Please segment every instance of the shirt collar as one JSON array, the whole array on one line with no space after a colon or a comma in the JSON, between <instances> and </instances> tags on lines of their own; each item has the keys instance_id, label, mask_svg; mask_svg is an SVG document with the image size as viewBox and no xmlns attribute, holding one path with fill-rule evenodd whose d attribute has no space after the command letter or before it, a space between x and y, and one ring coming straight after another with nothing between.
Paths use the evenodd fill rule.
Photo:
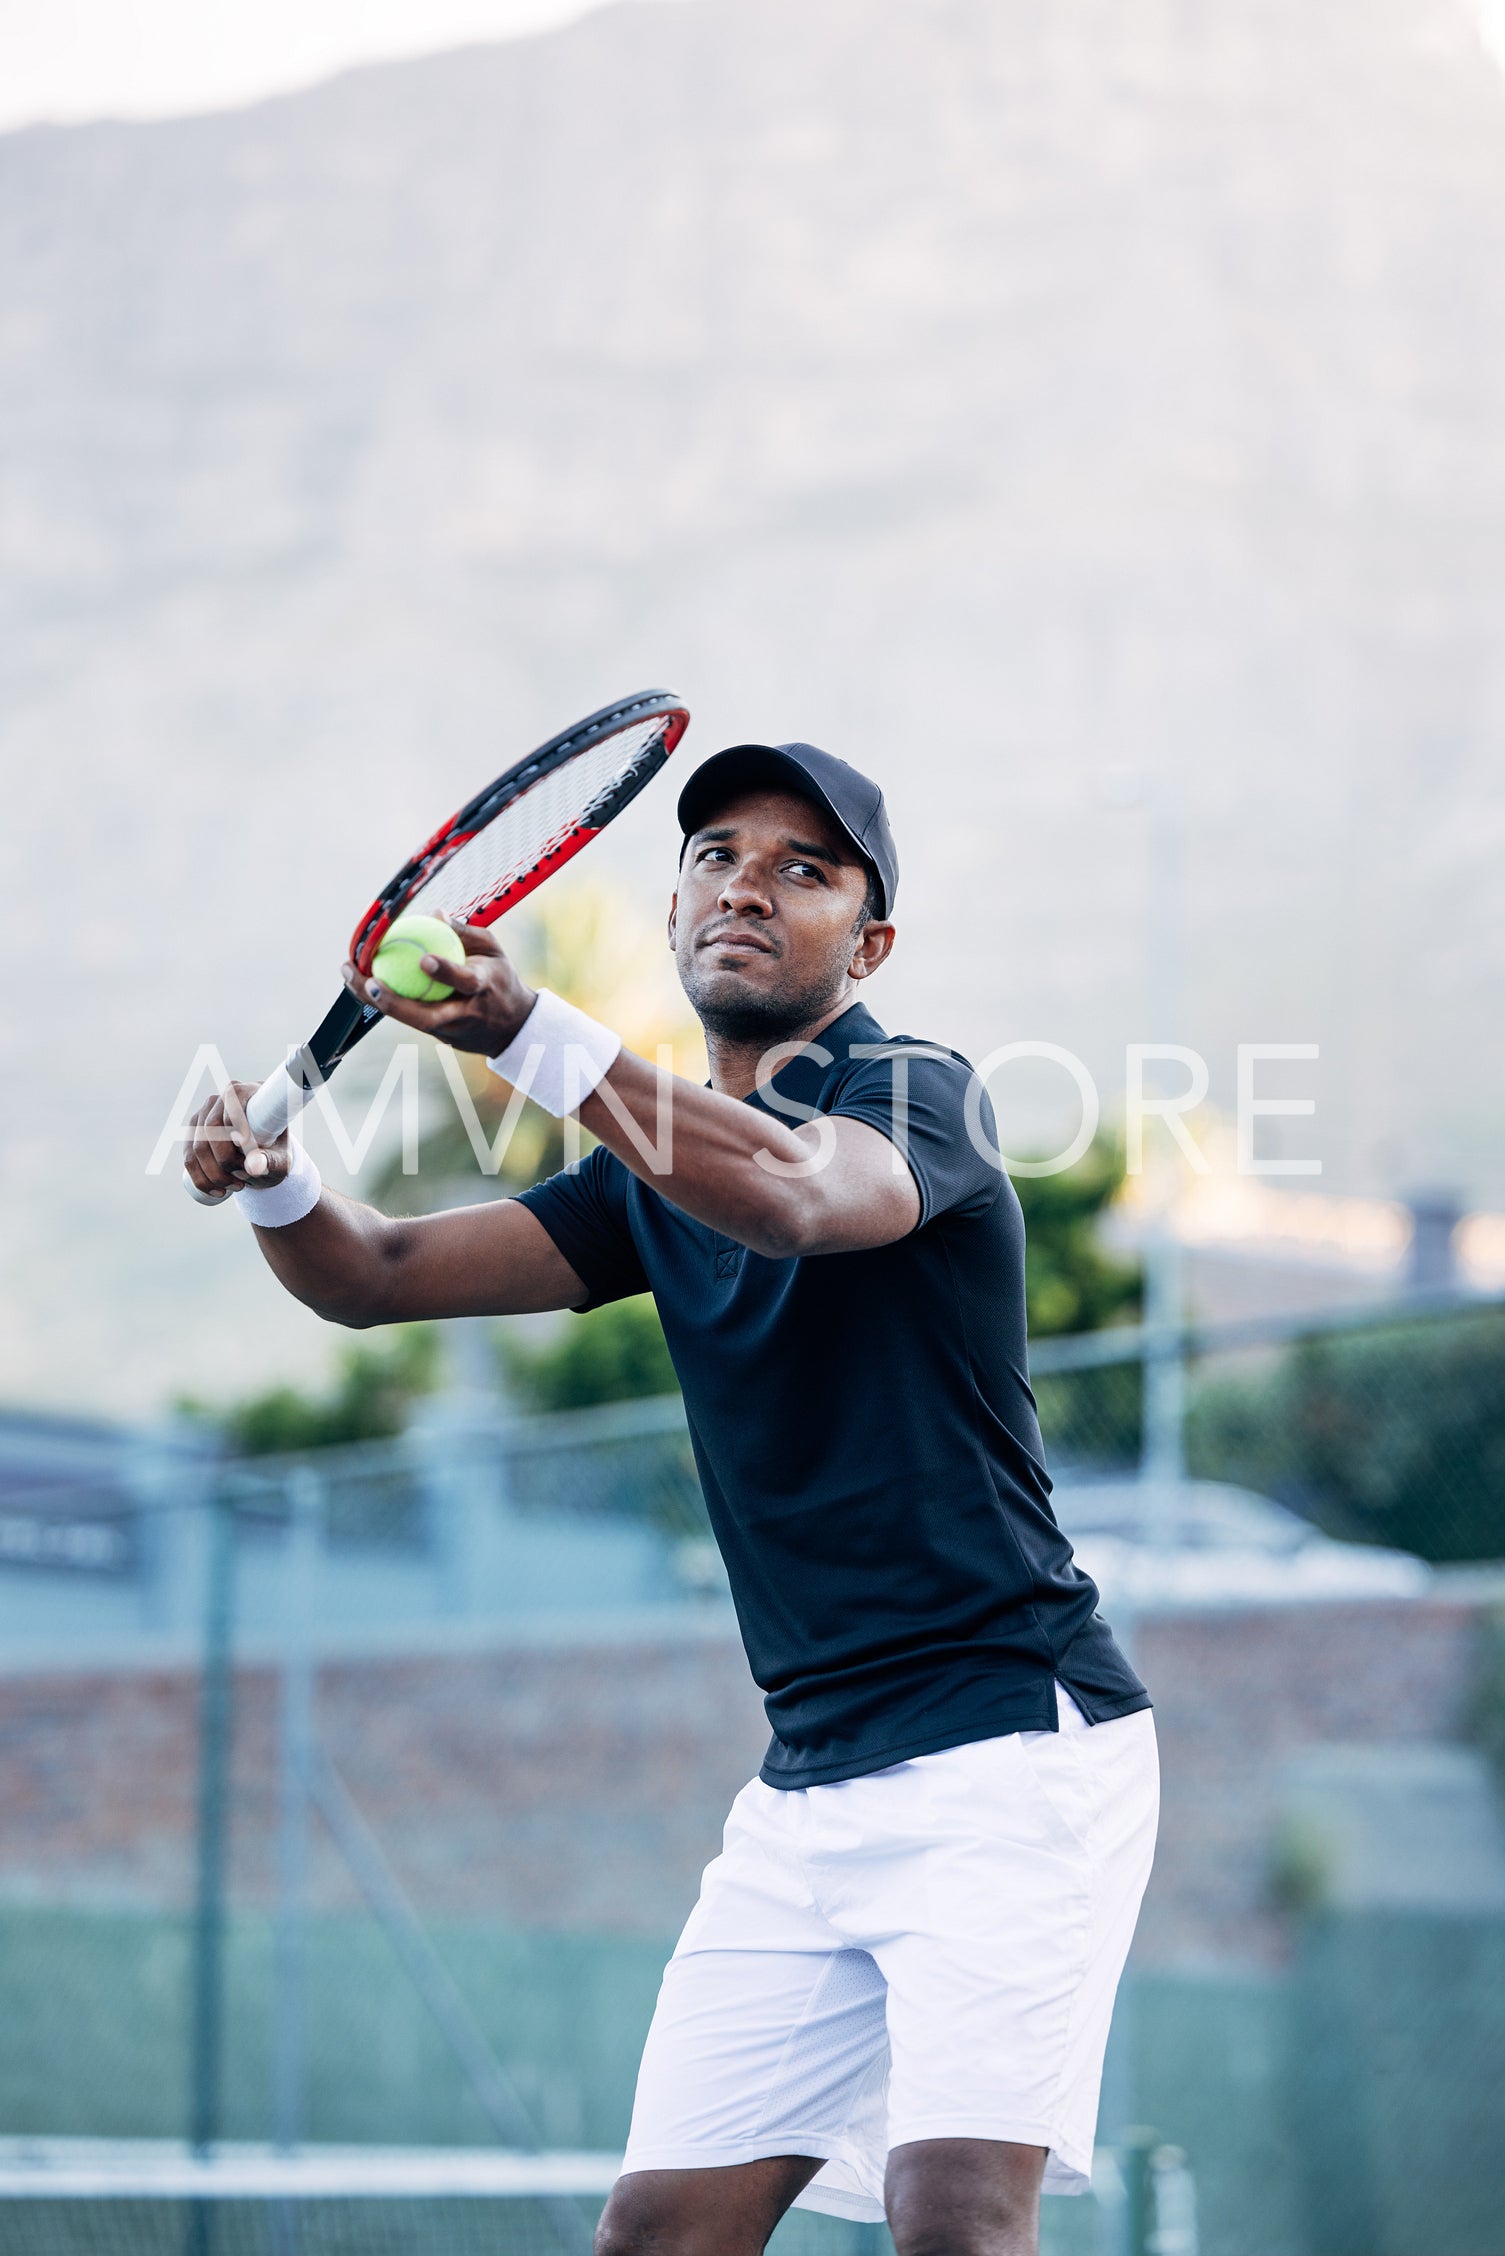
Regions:
<instances>
[{"instance_id":1,"label":"shirt collar","mask_svg":"<svg viewBox=\"0 0 1505 2256\"><path fill-rule=\"evenodd\" d=\"M886 1039L885 1031L861 1001L856 1001L807 1045L786 1060L766 1085L782 1098L814 1107L827 1078L848 1059L854 1046L881 1043ZM745 1101L767 1107L762 1092L753 1091Z\"/></svg>"}]
</instances>

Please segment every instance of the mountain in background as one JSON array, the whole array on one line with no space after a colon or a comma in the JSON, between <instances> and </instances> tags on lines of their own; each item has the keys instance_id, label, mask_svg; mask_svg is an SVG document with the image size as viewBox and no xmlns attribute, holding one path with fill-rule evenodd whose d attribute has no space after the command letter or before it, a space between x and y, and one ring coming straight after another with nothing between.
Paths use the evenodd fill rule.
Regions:
<instances>
[{"instance_id":1,"label":"mountain in background","mask_svg":"<svg viewBox=\"0 0 1505 2256\"><path fill-rule=\"evenodd\" d=\"M1228 1107L1238 1040L1320 1041L1317 1121L1290 1123L1285 1150L1321 1152L1327 1189L1391 1189L1425 1176L1499 1203L1505 694L1505 93L1462 0L888 0L643 0L536 39L358 73L299 97L187 122L32 131L0 139L0 721L5 749L6 1123L0 1146L0 1394L145 1406L178 1385L220 1393L323 1356L325 1336L265 1279L238 1218L202 1214L142 1168L195 1044L215 1039L236 1070L257 1077L331 1000L353 914L434 818L538 738L623 690L666 681L696 710L686 761L735 738L808 736L872 768L888 786L902 855L901 948L873 1001L888 1023L980 1052L1029 1036L1080 1051L1115 1100L1125 1040L1177 1038L1203 1049ZM1148 771L1183 813L1188 992L1180 1025L1146 1019L1146 821L1101 788L1122 767ZM672 876L672 791L667 778L595 853L656 912ZM1058 1084L1022 1082L1015 1145L1054 1123Z\"/></svg>"}]
</instances>

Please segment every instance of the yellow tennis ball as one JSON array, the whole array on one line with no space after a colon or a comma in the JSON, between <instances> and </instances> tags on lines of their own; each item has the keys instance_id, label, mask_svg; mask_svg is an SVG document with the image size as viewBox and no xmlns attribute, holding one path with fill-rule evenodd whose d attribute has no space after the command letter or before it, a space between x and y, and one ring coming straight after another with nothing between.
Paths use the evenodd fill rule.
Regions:
<instances>
[{"instance_id":1,"label":"yellow tennis ball","mask_svg":"<svg viewBox=\"0 0 1505 2256\"><path fill-rule=\"evenodd\" d=\"M400 915L386 931L372 965L372 977L395 994L407 999L433 1004L451 997L454 988L423 971L419 959L426 954L457 962L464 959L464 944L451 926L437 918L414 912Z\"/></svg>"}]
</instances>

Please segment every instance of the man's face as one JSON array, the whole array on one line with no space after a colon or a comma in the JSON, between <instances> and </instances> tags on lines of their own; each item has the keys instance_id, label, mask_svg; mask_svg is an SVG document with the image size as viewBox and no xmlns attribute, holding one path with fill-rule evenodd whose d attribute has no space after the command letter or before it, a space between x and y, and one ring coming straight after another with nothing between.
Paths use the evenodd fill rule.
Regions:
<instances>
[{"instance_id":1,"label":"man's face","mask_svg":"<svg viewBox=\"0 0 1505 2256\"><path fill-rule=\"evenodd\" d=\"M893 926L864 916L868 874L850 841L824 809L797 794L764 789L730 800L687 844L668 932L684 989L707 1031L734 1040L776 1041L809 1026L840 1000L845 980L875 970L892 945Z\"/></svg>"}]
</instances>

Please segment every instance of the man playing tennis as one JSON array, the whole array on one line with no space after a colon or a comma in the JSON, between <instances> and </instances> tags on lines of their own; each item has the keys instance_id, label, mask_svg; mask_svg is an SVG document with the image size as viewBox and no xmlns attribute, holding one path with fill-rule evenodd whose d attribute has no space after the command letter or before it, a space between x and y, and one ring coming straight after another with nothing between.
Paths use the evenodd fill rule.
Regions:
<instances>
[{"instance_id":1,"label":"man playing tennis","mask_svg":"<svg viewBox=\"0 0 1505 2256\"><path fill-rule=\"evenodd\" d=\"M700 1475L773 1736L761 1774L740 1793L664 1982L642 2062L627 2156L598 2231L600 2256L756 2256L791 2203L889 2224L900 2256L1025 2256L1037 2246L1039 2193L1086 2187L1110 2011L1152 1858L1158 1787L1149 1698L1120 1653L1054 1519L1026 1366L1023 1227L980 1084L954 1053L883 1033L858 996L892 950L897 861L880 791L839 759L797 744L730 748L693 773L678 803L685 847L668 933L711 1054L711 1086L668 1082L582 1012L526 987L489 932L467 929L452 1000L423 1007L357 984L395 1020L472 1051L600 1140L580 1166L507 1201L401 1221L325 1191L297 1145L251 1148L238 1102L211 1101L198 1116L187 1167L201 1190L239 1190L270 1266L297 1298L344 1325L586 1307L651 1289L683 1389Z\"/></svg>"}]
</instances>

